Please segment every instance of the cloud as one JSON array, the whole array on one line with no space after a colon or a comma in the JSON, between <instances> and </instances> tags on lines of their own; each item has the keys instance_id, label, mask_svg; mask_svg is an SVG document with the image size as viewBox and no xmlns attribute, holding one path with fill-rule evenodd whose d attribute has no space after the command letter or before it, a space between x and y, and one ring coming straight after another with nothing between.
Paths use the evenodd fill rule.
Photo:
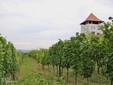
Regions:
<instances>
[{"instance_id":1,"label":"cloud","mask_svg":"<svg viewBox=\"0 0 113 85\"><path fill-rule=\"evenodd\" d=\"M0 32L10 41L12 41L17 49L29 49L38 48L42 47L42 48L51 46L51 44L57 42L59 38L64 39L69 39L69 37L74 36L76 32L80 32L80 26L79 24L86 19L88 15L92 12L93 13L98 17L106 22L108 17L113 15L113 13L112 9L113 5L112 1L106 0L89 0L85 1L81 0L9 0L0 0Z\"/></svg>"}]
</instances>

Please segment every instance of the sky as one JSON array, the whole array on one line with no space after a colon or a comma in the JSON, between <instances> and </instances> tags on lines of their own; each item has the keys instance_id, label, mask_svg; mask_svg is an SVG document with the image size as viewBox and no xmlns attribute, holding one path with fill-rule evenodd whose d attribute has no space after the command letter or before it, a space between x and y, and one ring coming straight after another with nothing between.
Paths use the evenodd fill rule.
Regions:
<instances>
[{"instance_id":1,"label":"sky","mask_svg":"<svg viewBox=\"0 0 113 85\"><path fill-rule=\"evenodd\" d=\"M87 18L90 13L92 13L102 20L107 21L109 16L113 16L113 1L111 0L0 0L0 32L7 40L12 42L17 49L26 49L26 50L30 49L49 48L50 46L58 41L58 39L62 39L63 40L68 39L72 36L74 36L76 32L80 32L81 29L80 24L83 21Z\"/></svg>"}]
</instances>

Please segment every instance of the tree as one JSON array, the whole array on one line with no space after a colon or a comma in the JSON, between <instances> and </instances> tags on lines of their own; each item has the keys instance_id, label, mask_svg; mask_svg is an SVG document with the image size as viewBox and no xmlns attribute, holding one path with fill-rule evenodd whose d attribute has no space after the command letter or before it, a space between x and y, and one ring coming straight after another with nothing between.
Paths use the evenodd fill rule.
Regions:
<instances>
[{"instance_id":1,"label":"tree","mask_svg":"<svg viewBox=\"0 0 113 85\"><path fill-rule=\"evenodd\" d=\"M102 50L103 46L103 35L95 35L91 34L89 35L90 49L92 58L96 63L97 67L97 71L99 75L100 73L100 69L102 65L101 59L103 58L102 54L103 56L103 48Z\"/></svg>"},{"instance_id":2,"label":"tree","mask_svg":"<svg viewBox=\"0 0 113 85\"><path fill-rule=\"evenodd\" d=\"M11 59L12 64L11 62L11 69L12 67L11 71L11 75L13 80L15 81L16 79L16 73L19 69L17 58L16 50L13 44L9 42L8 44L12 47L10 48L11 50L11 57L12 61Z\"/></svg>"},{"instance_id":3,"label":"tree","mask_svg":"<svg viewBox=\"0 0 113 85\"><path fill-rule=\"evenodd\" d=\"M53 67L53 72L55 75L55 66L58 66L56 65L56 61L55 57L56 59L55 54L56 52L54 50L55 46L53 45L49 48L48 53L49 57L50 55L50 63Z\"/></svg>"},{"instance_id":4,"label":"tree","mask_svg":"<svg viewBox=\"0 0 113 85\"><path fill-rule=\"evenodd\" d=\"M63 56L62 63L63 61L62 65L63 64L62 66L66 67L67 71L67 79L66 79L68 83L69 79L69 68L71 67L72 63L73 56L72 55L72 45L70 40L66 40L62 43L64 44L62 50L63 48Z\"/></svg>"},{"instance_id":5,"label":"tree","mask_svg":"<svg viewBox=\"0 0 113 85\"><path fill-rule=\"evenodd\" d=\"M4 76L3 75L3 51L2 47L3 49L2 44L0 40L0 84L2 85L4 83L2 81Z\"/></svg>"},{"instance_id":6,"label":"tree","mask_svg":"<svg viewBox=\"0 0 113 85\"><path fill-rule=\"evenodd\" d=\"M40 49L40 53L39 51L40 57L40 63L42 64L42 68L44 71L44 67L47 63L48 55L48 50L46 49Z\"/></svg>"},{"instance_id":7,"label":"tree","mask_svg":"<svg viewBox=\"0 0 113 85\"><path fill-rule=\"evenodd\" d=\"M63 41L59 39L58 43L56 44L57 46L57 51L56 49L57 55L56 54L57 58L57 61L59 69L59 77L63 76L62 75L61 68L63 64L62 65L63 61L62 63L63 57L63 49L62 51L63 45Z\"/></svg>"},{"instance_id":8,"label":"tree","mask_svg":"<svg viewBox=\"0 0 113 85\"><path fill-rule=\"evenodd\" d=\"M87 79L87 85L89 85L89 77L91 77L94 70L94 67L95 63L92 58L92 50L90 49L94 48L90 45L92 44L88 39L87 37L85 44L84 42L83 48L84 50L83 49L81 57L82 61L82 75L85 76L83 77Z\"/></svg>"},{"instance_id":9,"label":"tree","mask_svg":"<svg viewBox=\"0 0 113 85\"><path fill-rule=\"evenodd\" d=\"M103 49L105 49L105 52L103 56L104 56L103 61L103 66L102 66L104 74L108 77L109 77L111 81L111 85L113 85L113 22L112 21L110 22L104 23L101 27L101 28L103 32L104 40L103 45L104 43Z\"/></svg>"},{"instance_id":10,"label":"tree","mask_svg":"<svg viewBox=\"0 0 113 85\"><path fill-rule=\"evenodd\" d=\"M18 66L18 63L16 57L16 50L12 43L8 42L7 41L5 38L0 35L0 84L2 85L6 85L6 79L13 75L15 75L18 69L17 70Z\"/></svg>"},{"instance_id":11,"label":"tree","mask_svg":"<svg viewBox=\"0 0 113 85\"><path fill-rule=\"evenodd\" d=\"M81 72L81 68L82 64L81 59L81 55L83 48L84 41L85 39L85 35L83 34L76 33L76 37L71 37L70 41L71 39L71 43L72 57L73 57L72 62L72 68L74 69L75 81L75 85L78 85L78 78L77 78L79 73Z\"/></svg>"}]
</instances>

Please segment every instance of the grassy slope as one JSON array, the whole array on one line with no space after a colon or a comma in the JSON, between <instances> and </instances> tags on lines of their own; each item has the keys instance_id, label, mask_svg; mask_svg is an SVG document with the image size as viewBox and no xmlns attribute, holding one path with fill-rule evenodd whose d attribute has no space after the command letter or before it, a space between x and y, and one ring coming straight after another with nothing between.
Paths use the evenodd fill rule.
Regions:
<instances>
[{"instance_id":1,"label":"grassy slope","mask_svg":"<svg viewBox=\"0 0 113 85\"><path fill-rule=\"evenodd\" d=\"M33 59L29 57L26 57L24 60L24 61L20 67L20 71L18 81L18 85L64 85L65 82L61 79L59 79L55 77L54 76L49 74L44 74L47 72L42 71L40 66L41 65L37 64L36 60Z\"/></svg>"},{"instance_id":2,"label":"grassy slope","mask_svg":"<svg viewBox=\"0 0 113 85\"><path fill-rule=\"evenodd\" d=\"M47 70L47 66L46 69L46 71L43 71L41 67L41 65L37 64L36 60L32 59L33 58L26 57L24 60L23 64L20 66L19 80L20 80L26 76L32 74L33 73L37 73L37 72L45 75L52 76L53 76L50 71ZM92 75L94 76L91 78L90 77L91 85L109 85L106 83L109 83L109 81L107 81L104 77L96 75ZM79 78L78 82L79 80L78 84L79 82L79 85L85 85L86 80L82 78ZM73 79L74 81L73 77L71 77L70 82L68 85L73 85Z\"/></svg>"},{"instance_id":3,"label":"grassy slope","mask_svg":"<svg viewBox=\"0 0 113 85\"><path fill-rule=\"evenodd\" d=\"M19 79L20 79L25 76L31 74L32 72L36 72L38 70L34 67L37 67L36 64L37 66L37 62L33 59L29 57L25 57L24 60L24 61L20 67Z\"/></svg>"}]
</instances>

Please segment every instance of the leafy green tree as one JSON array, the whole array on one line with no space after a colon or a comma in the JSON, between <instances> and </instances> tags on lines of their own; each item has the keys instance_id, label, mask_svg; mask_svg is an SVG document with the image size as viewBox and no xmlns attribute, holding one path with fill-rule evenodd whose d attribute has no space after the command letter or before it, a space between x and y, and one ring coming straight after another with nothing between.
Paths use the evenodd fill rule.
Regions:
<instances>
[{"instance_id":1,"label":"leafy green tree","mask_svg":"<svg viewBox=\"0 0 113 85\"><path fill-rule=\"evenodd\" d=\"M111 85L113 85L113 22L112 21L110 22L104 23L102 27L101 25L101 28L103 32L104 40L103 45L104 43L103 49L105 49L105 52L103 56L104 56L103 60L103 64L102 68L103 66L103 71L106 76L110 78L111 82Z\"/></svg>"},{"instance_id":2,"label":"leafy green tree","mask_svg":"<svg viewBox=\"0 0 113 85\"><path fill-rule=\"evenodd\" d=\"M0 35L0 84L2 85L6 85L6 79L13 75L13 77L16 73L18 69L18 63L16 57L17 57L16 54L16 50L12 43L8 42L7 41L5 38Z\"/></svg>"},{"instance_id":3,"label":"leafy green tree","mask_svg":"<svg viewBox=\"0 0 113 85\"><path fill-rule=\"evenodd\" d=\"M52 57L50 59L53 61L51 62L53 66L54 69L54 64L57 68L57 74L60 78L62 75L61 66L62 68L64 66L63 61L63 48L62 50L63 46L63 41L61 40L59 40L56 44L52 45L53 46L49 48L49 55Z\"/></svg>"},{"instance_id":4,"label":"leafy green tree","mask_svg":"<svg viewBox=\"0 0 113 85\"><path fill-rule=\"evenodd\" d=\"M53 71L55 75L55 66L58 67L57 60L56 52L57 54L56 49L56 44L52 45L49 49L49 54L51 62L50 62L53 67ZM57 76L58 74L58 69L56 69L57 71Z\"/></svg>"},{"instance_id":5,"label":"leafy green tree","mask_svg":"<svg viewBox=\"0 0 113 85\"><path fill-rule=\"evenodd\" d=\"M1 59L0 63L1 61L1 67L2 65L1 70L2 75L1 78L1 84L7 85L6 84L6 78L8 74L7 72L6 74L6 69L7 69L4 64L5 64L4 60L5 58L5 54L7 42L5 38L4 37L3 38L1 34L0 36L1 48L0 47L1 53L0 55Z\"/></svg>"},{"instance_id":6,"label":"leafy green tree","mask_svg":"<svg viewBox=\"0 0 113 85\"><path fill-rule=\"evenodd\" d=\"M39 62L42 64L42 68L44 71L44 66L47 65L51 64L49 63L49 59L47 58L49 58L48 54L48 50L46 49L40 49L38 52L38 56L39 60L38 58Z\"/></svg>"},{"instance_id":7,"label":"leafy green tree","mask_svg":"<svg viewBox=\"0 0 113 85\"><path fill-rule=\"evenodd\" d=\"M3 53L2 44L0 40L0 84L2 85L3 82L2 81L4 76L3 75Z\"/></svg>"},{"instance_id":8,"label":"leafy green tree","mask_svg":"<svg viewBox=\"0 0 113 85\"><path fill-rule=\"evenodd\" d=\"M36 59L37 59L37 51L39 50L30 50L32 51L28 52L28 56L33 58Z\"/></svg>"},{"instance_id":9,"label":"leafy green tree","mask_svg":"<svg viewBox=\"0 0 113 85\"><path fill-rule=\"evenodd\" d=\"M11 71L11 75L13 80L16 80L16 73L19 69L17 58L16 50L13 44L9 42L9 44L11 47L11 55L12 53L11 57L12 61L11 59L12 64L11 62L11 69L12 67Z\"/></svg>"},{"instance_id":10,"label":"leafy green tree","mask_svg":"<svg viewBox=\"0 0 113 85\"><path fill-rule=\"evenodd\" d=\"M91 48L93 48L91 45L91 44L88 40L87 38L86 41L84 44L84 49L81 56L82 58L81 57L82 61L82 75L85 76L83 77L87 79L87 85L89 85L89 77L91 77L94 70L95 63L92 58L92 52Z\"/></svg>"},{"instance_id":11,"label":"leafy green tree","mask_svg":"<svg viewBox=\"0 0 113 85\"><path fill-rule=\"evenodd\" d=\"M78 76L81 71L81 65L82 67L81 59L81 55L83 48L84 41L85 37L85 35L83 34L76 33L76 37L71 37L70 41L71 39L71 48L72 54L71 54L73 58L72 61L72 68L74 69L75 79L75 85L78 85Z\"/></svg>"},{"instance_id":12,"label":"leafy green tree","mask_svg":"<svg viewBox=\"0 0 113 85\"><path fill-rule=\"evenodd\" d=\"M102 50L103 46L103 36L101 35L96 35L90 34L92 35L89 35L90 49L92 58L96 63L97 71L99 75L100 73L100 69L102 65L101 59L103 58L102 54L103 56L103 48Z\"/></svg>"},{"instance_id":13,"label":"leafy green tree","mask_svg":"<svg viewBox=\"0 0 113 85\"><path fill-rule=\"evenodd\" d=\"M20 51L17 51L17 57L18 65L22 64L22 62L23 62L25 57L27 54L28 53L24 53Z\"/></svg>"},{"instance_id":14,"label":"leafy green tree","mask_svg":"<svg viewBox=\"0 0 113 85\"><path fill-rule=\"evenodd\" d=\"M57 44L57 50L56 48L57 56L56 54L57 58L57 62L59 69L59 77L63 76L62 75L61 68L63 64L62 65L63 61L62 63L63 57L62 59L63 55L63 49L62 51L63 45L63 41L61 40L59 40Z\"/></svg>"},{"instance_id":15,"label":"leafy green tree","mask_svg":"<svg viewBox=\"0 0 113 85\"><path fill-rule=\"evenodd\" d=\"M73 50L71 46L72 46L71 43L71 41L70 40L66 40L62 43L64 44L62 50L63 48L63 56L62 63L63 61L62 65L63 64L62 66L66 67L67 71L67 79L66 79L68 83L69 79L69 68L71 67L72 63L73 56L72 55L72 50Z\"/></svg>"}]
</instances>

